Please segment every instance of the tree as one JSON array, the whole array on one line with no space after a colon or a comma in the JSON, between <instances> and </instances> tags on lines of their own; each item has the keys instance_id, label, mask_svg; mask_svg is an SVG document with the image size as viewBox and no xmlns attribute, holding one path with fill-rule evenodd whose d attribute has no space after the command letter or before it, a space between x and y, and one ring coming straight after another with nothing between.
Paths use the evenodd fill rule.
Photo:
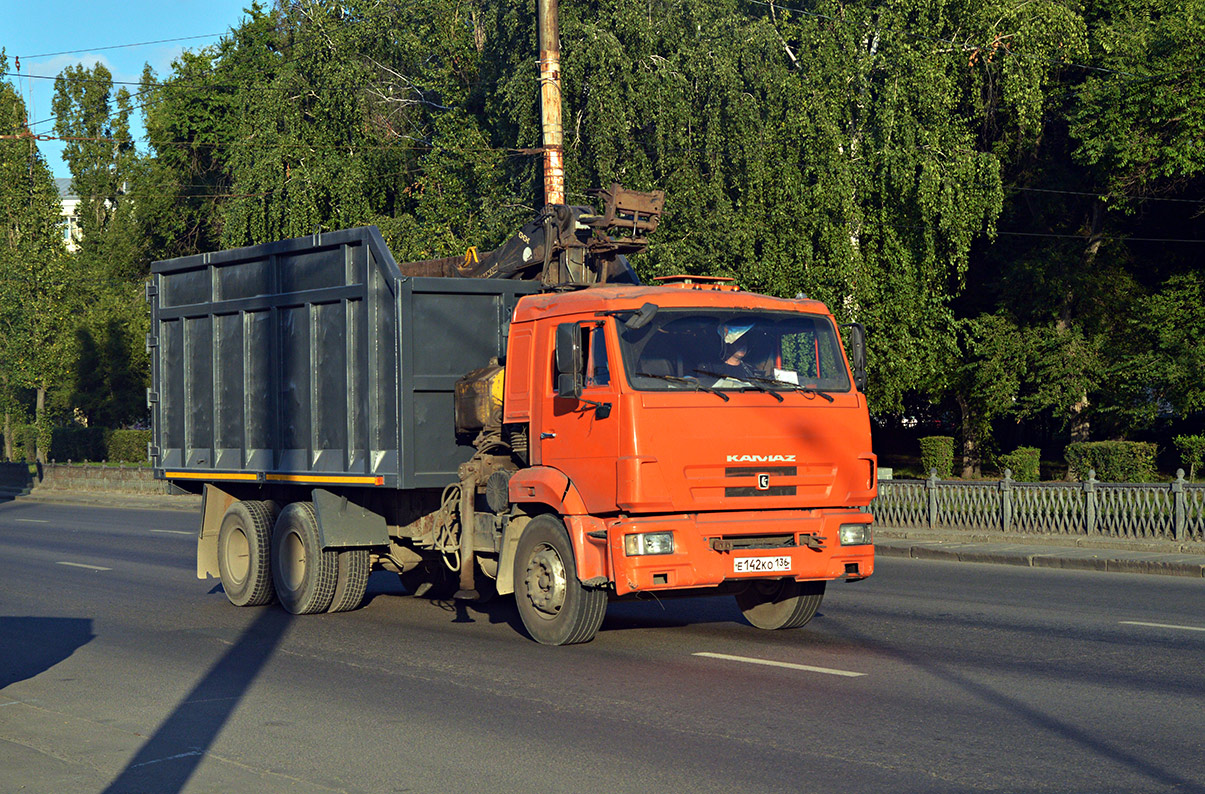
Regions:
<instances>
[{"instance_id":1,"label":"tree","mask_svg":"<svg viewBox=\"0 0 1205 794\"><path fill-rule=\"evenodd\" d=\"M20 387L35 389L35 416L39 428L38 459L44 461L49 439L49 422L46 412L46 392L62 383L69 371L72 334L74 323L69 271L64 254L58 194L52 177L31 136L20 134L28 129L25 105L11 84L4 80L0 85L0 134L13 137L0 141L0 222L3 226L0 244L0 387L4 390L6 455L11 459L11 414L13 390ZM0 50L0 72L7 69L6 57Z\"/></svg>"}]
</instances>

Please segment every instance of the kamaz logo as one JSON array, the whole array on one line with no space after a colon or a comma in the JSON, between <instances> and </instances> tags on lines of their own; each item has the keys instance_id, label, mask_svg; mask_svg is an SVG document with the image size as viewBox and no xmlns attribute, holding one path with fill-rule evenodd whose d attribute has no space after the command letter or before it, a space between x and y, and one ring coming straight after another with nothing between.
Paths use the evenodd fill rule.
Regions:
<instances>
[{"instance_id":1,"label":"kamaz logo","mask_svg":"<svg viewBox=\"0 0 1205 794\"><path fill-rule=\"evenodd\" d=\"M789 463L796 461L796 455L727 455L727 462L732 463L772 463L776 462Z\"/></svg>"}]
</instances>

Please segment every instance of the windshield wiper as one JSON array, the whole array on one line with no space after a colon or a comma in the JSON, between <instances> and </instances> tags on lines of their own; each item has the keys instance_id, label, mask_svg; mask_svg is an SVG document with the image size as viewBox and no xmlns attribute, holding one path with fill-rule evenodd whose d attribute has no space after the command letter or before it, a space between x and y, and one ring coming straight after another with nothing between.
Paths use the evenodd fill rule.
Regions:
<instances>
[{"instance_id":1,"label":"windshield wiper","mask_svg":"<svg viewBox=\"0 0 1205 794\"><path fill-rule=\"evenodd\" d=\"M722 380L738 381L747 385L736 390L740 391L744 391L750 388L773 395L779 402L783 401L783 397L776 392L752 381L756 379L752 376L739 375L741 376L718 373L700 368L694 370L695 373L702 374Z\"/></svg>"},{"instance_id":2,"label":"windshield wiper","mask_svg":"<svg viewBox=\"0 0 1205 794\"><path fill-rule=\"evenodd\" d=\"M692 387L696 391L703 391L714 394L720 397L725 401L729 401L729 397L721 391L711 387L705 386L696 379L682 377L664 374L657 374L642 372L636 372L635 375L639 377L645 377L664 380L675 383L681 383Z\"/></svg>"},{"instance_id":3,"label":"windshield wiper","mask_svg":"<svg viewBox=\"0 0 1205 794\"><path fill-rule=\"evenodd\" d=\"M766 379L766 381L777 385L785 386L797 392L808 394L815 394L821 396L829 402L834 402L834 398L827 392L816 387L802 385L774 379Z\"/></svg>"},{"instance_id":4,"label":"windshield wiper","mask_svg":"<svg viewBox=\"0 0 1205 794\"><path fill-rule=\"evenodd\" d=\"M815 387L801 385L780 380L750 375L733 376L700 369L695 369L696 373L707 375L718 378L727 379L748 383L757 390L772 394L781 402L783 398L776 390L765 387L760 384L769 384L786 387L801 393L819 395L829 402L834 402L834 398L827 392Z\"/></svg>"}]
</instances>

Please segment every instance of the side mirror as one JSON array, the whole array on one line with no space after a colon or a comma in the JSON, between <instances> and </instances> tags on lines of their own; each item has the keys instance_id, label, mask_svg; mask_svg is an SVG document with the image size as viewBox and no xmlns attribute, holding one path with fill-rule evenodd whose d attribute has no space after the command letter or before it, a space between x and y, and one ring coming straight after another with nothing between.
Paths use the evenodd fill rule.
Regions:
<instances>
[{"instance_id":1,"label":"side mirror","mask_svg":"<svg viewBox=\"0 0 1205 794\"><path fill-rule=\"evenodd\" d=\"M865 327L859 323L852 323L840 326L844 329L848 329L847 339L850 362L853 372L854 382L858 391L865 393L867 382L865 368Z\"/></svg>"},{"instance_id":2,"label":"side mirror","mask_svg":"<svg viewBox=\"0 0 1205 794\"><path fill-rule=\"evenodd\" d=\"M641 328L654 318L659 308L657 304L649 303L644 303L641 307L629 316L624 322L625 329L634 330Z\"/></svg>"},{"instance_id":3,"label":"side mirror","mask_svg":"<svg viewBox=\"0 0 1205 794\"><path fill-rule=\"evenodd\" d=\"M576 322L557 325L555 345L556 391L558 397L575 399L580 396L582 389L582 356L580 327Z\"/></svg>"}]
</instances>

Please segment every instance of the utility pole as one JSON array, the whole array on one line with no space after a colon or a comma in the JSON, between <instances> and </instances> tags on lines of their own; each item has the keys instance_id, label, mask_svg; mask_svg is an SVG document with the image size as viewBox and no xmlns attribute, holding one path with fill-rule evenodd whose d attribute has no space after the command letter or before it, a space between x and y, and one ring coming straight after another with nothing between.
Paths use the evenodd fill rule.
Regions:
<instances>
[{"instance_id":1,"label":"utility pole","mask_svg":"<svg viewBox=\"0 0 1205 794\"><path fill-rule=\"evenodd\" d=\"M539 34L539 59L544 161L544 176L545 198L547 204L565 204L562 135L562 109L559 70L560 66L559 29L557 16L558 0L538 0Z\"/></svg>"}]
</instances>

